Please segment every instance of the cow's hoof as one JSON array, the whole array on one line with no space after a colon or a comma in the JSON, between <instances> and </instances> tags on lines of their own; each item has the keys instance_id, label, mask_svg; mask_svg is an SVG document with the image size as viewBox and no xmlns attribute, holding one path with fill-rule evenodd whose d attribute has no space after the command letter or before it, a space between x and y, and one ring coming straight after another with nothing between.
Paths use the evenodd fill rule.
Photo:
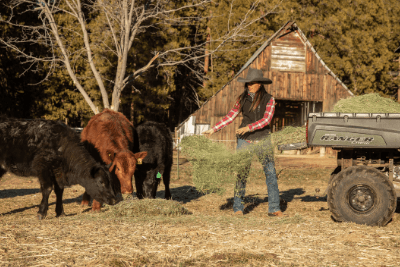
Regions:
<instances>
[{"instance_id":1,"label":"cow's hoof","mask_svg":"<svg viewBox=\"0 0 400 267\"><path fill-rule=\"evenodd\" d=\"M39 220L41 220L45 219L46 215L45 213L44 215L39 213L37 215Z\"/></svg>"},{"instance_id":2,"label":"cow's hoof","mask_svg":"<svg viewBox=\"0 0 400 267\"><path fill-rule=\"evenodd\" d=\"M81 203L81 206L89 206L89 201L85 200L84 199Z\"/></svg>"},{"instance_id":3,"label":"cow's hoof","mask_svg":"<svg viewBox=\"0 0 400 267\"><path fill-rule=\"evenodd\" d=\"M63 212L60 214L55 216L58 217L64 217L67 215Z\"/></svg>"}]
</instances>

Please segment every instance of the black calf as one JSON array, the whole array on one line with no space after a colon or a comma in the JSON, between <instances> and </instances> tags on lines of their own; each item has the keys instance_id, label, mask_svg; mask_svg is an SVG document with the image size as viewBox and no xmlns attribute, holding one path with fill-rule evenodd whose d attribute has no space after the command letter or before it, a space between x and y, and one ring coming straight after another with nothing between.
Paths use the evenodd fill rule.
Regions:
<instances>
[{"instance_id":1,"label":"black calf","mask_svg":"<svg viewBox=\"0 0 400 267\"><path fill-rule=\"evenodd\" d=\"M171 135L167 127L163 123L147 122L140 125L136 128L139 142L139 151L147 151L147 155L143 160L142 164L136 166L136 170L134 175L138 198L155 198L156 196L157 188L161 179L157 178L157 174L160 173L165 186L165 199L171 199L171 195L169 187L171 170L173 157L173 143Z\"/></svg>"},{"instance_id":2,"label":"black calf","mask_svg":"<svg viewBox=\"0 0 400 267\"><path fill-rule=\"evenodd\" d=\"M48 208L48 199L53 187L56 195L56 216L64 215L62 200L64 187L76 184L82 185L91 196L101 203L116 204L116 193L120 190L116 186L107 169L94 160L80 142L80 136L67 126L60 122L43 120L33 120L11 119L0 117L0 177L7 171L8 171L20 176L37 176L40 182L42 195L43 198L39 207L38 218L42 219L46 217Z\"/></svg>"}]
</instances>

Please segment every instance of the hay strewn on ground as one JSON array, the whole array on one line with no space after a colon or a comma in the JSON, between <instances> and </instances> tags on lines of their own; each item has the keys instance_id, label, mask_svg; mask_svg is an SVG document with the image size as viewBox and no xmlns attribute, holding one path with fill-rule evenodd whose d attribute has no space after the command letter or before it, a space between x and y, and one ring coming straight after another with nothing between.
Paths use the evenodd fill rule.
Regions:
<instances>
[{"instance_id":1,"label":"hay strewn on ground","mask_svg":"<svg viewBox=\"0 0 400 267\"><path fill-rule=\"evenodd\" d=\"M113 206L107 205L105 209L103 210L106 217L112 218L125 217L132 217L155 216L168 216L173 217L183 215L191 214L187 209L182 206L179 202L171 200L159 199L144 199L140 200L136 198L134 199L130 197Z\"/></svg>"},{"instance_id":2,"label":"hay strewn on ground","mask_svg":"<svg viewBox=\"0 0 400 267\"><path fill-rule=\"evenodd\" d=\"M206 193L223 192L224 185L228 183L233 184L236 180L237 175L244 171L244 167L255 156L261 154L265 157L274 157L274 149L277 145L294 143L305 142L305 127L293 127L287 126L283 130L270 134L272 135L256 144L252 144L250 149L233 152L227 149L224 144L214 142L203 136L192 136L183 138L181 145L183 152L192 164L193 168L193 182L199 192Z\"/></svg>"},{"instance_id":3,"label":"hay strewn on ground","mask_svg":"<svg viewBox=\"0 0 400 267\"><path fill-rule=\"evenodd\" d=\"M338 101L333 108L333 112L350 113L400 113L400 104L389 98L382 97L377 93L368 94L352 97Z\"/></svg>"}]
</instances>

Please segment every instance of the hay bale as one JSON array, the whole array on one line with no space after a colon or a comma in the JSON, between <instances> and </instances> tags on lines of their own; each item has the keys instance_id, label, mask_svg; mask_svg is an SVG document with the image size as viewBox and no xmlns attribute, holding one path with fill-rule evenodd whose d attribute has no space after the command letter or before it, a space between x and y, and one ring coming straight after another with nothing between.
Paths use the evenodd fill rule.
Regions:
<instances>
[{"instance_id":1,"label":"hay bale","mask_svg":"<svg viewBox=\"0 0 400 267\"><path fill-rule=\"evenodd\" d=\"M383 97L376 93L367 94L353 97L352 97L338 101L333 108L333 112L350 113L400 113L400 104L389 98Z\"/></svg>"},{"instance_id":2,"label":"hay bale","mask_svg":"<svg viewBox=\"0 0 400 267\"><path fill-rule=\"evenodd\" d=\"M138 199L128 198L115 205L111 206L106 205L105 213L107 217L133 217L164 216L174 217L183 215L192 214L187 209L182 206L179 202L171 200L159 199Z\"/></svg>"}]
</instances>

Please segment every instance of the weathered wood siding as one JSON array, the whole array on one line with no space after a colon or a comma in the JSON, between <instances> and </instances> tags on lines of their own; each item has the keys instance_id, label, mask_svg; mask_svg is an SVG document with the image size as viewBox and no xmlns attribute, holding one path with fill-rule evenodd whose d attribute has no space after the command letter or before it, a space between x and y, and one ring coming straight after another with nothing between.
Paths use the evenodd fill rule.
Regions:
<instances>
[{"instance_id":1,"label":"weathered wood siding","mask_svg":"<svg viewBox=\"0 0 400 267\"><path fill-rule=\"evenodd\" d=\"M271 43L272 52L271 53L271 70L279 71L292 72L306 72L306 45L301 39L297 32L291 32L291 33L284 35Z\"/></svg>"},{"instance_id":2,"label":"weathered wood siding","mask_svg":"<svg viewBox=\"0 0 400 267\"><path fill-rule=\"evenodd\" d=\"M340 99L349 97L350 93L330 74L328 70L320 61L312 50L301 37L297 30L278 34L280 37L270 43L249 66L249 67L263 70L264 76L269 78L273 81L272 84L266 85L266 90L278 100L307 101L316 101L323 102L322 108L324 112L331 111L335 103ZM196 123L201 124L209 124L213 126L226 115L235 103L238 96L243 92L244 84L237 81L237 77L229 83L197 111L193 114L196 118ZM235 132L242 120L241 115L231 124L212 136L212 139L219 140L235 140ZM247 68L237 76L245 78L249 69Z\"/></svg>"}]
</instances>

